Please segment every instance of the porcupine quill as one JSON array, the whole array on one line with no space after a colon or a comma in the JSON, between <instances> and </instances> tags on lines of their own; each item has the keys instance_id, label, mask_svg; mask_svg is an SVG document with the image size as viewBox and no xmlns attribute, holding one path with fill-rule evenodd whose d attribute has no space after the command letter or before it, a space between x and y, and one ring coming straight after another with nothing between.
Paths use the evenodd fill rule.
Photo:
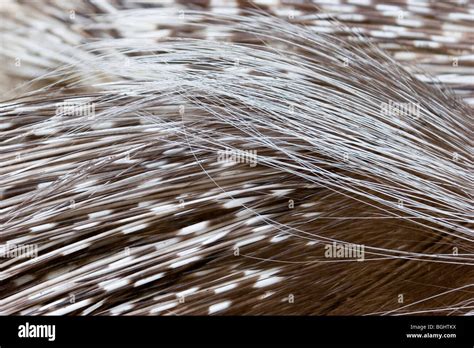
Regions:
<instances>
[{"instance_id":1,"label":"porcupine quill","mask_svg":"<svg viewBox=\"0 0 474 348\"><path fill-rule=\"evenodd\" d=\"M0 268L0 309L2 314L135 315L231 314L392 315L417 314L472 315L473 254L472 207L472 108L460 98L469 94L460 75L455 81L456 94L412 66L406 67L389 54L391 46L369 24L381 20L366 7L357 18L370 29L354 30L344 25L344 19L313 12L315 7L252 7L172 5L157 7L129 3L97 1L73 3L75 11L53 2L43 8L12 2L18 17L6 22L5 27L23 25L23 32L5 32L2 57L21 64L8 76L28 82L1 102L0 241L5 245L36 245L38 254L34 258L3 257ZM443 42L433 19L427 20L433 49L463 47L472 31ZM363 245L363 259L330 257L325 253L334 245ZM417 21L404 18L392 25L400 34L394 42L417 45L403 39L404 26L419 28ZM412 13L430 16L439 9L411 6ZM33 38L39 28L50 28L41 32L49 46ZM20 8L29 8L30 22L25 25ZM453 19L464 22L460 9Z\"/></svg>"}]
</instances>

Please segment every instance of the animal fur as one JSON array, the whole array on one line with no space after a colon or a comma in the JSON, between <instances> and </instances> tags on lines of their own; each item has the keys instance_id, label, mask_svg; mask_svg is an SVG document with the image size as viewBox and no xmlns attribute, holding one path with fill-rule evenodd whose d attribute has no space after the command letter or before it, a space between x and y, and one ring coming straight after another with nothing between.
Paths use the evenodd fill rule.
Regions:
<instances>
[{"instance_id":1,"label":"animal fur","mask_svg":"<svg viewBox=\"0 0 474 348\"><path fill-rule=\"evenodd\" d=\"M352 2L336 7L325 2L284 2L265 5L241 1L174 3L160 6L141 2L47 2L43 4L15 2L3 9L9 31L3 33L5 45L1 56L16 66L2 72L14 82L28 82L9 93L0 106L0 189L0 243L12 245L37 245L38 256L33 258L3 258L0 267L0 310L2 314L137 315L229 314L376 315L429 314L454 315L472 314L473 291L472 170L472 59L470 52L472 4L431 3L384 5L372 1ZM363 245L364 259L326 257L327 245ZM409 113L389 106L417 106ZM453 66L452 55L457 49L458 64ZM392 12L405 13L400 19Z\"/></svg>"}]
</instances>

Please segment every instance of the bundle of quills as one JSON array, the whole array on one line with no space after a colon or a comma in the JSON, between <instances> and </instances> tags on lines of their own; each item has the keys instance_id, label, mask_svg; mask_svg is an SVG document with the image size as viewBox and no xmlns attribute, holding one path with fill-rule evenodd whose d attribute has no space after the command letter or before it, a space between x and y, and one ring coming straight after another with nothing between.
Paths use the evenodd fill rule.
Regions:
<instances>
[{"instance_id":1,"label":"bundle of quills","mask_svg":"<svg viewBox=\"0 0 474 348\"><path fill-rule=\"evenodd\" d=\"M474 313L474 251L472 223L472 133L474 8L472 2L344 0L338 1L46 1L2 1L1 18L3 96L0 105L0 314L42 315L241 315L267 314L338 315L398 315L415 314L466 315Z\"/></svg>"}]
</instances>

